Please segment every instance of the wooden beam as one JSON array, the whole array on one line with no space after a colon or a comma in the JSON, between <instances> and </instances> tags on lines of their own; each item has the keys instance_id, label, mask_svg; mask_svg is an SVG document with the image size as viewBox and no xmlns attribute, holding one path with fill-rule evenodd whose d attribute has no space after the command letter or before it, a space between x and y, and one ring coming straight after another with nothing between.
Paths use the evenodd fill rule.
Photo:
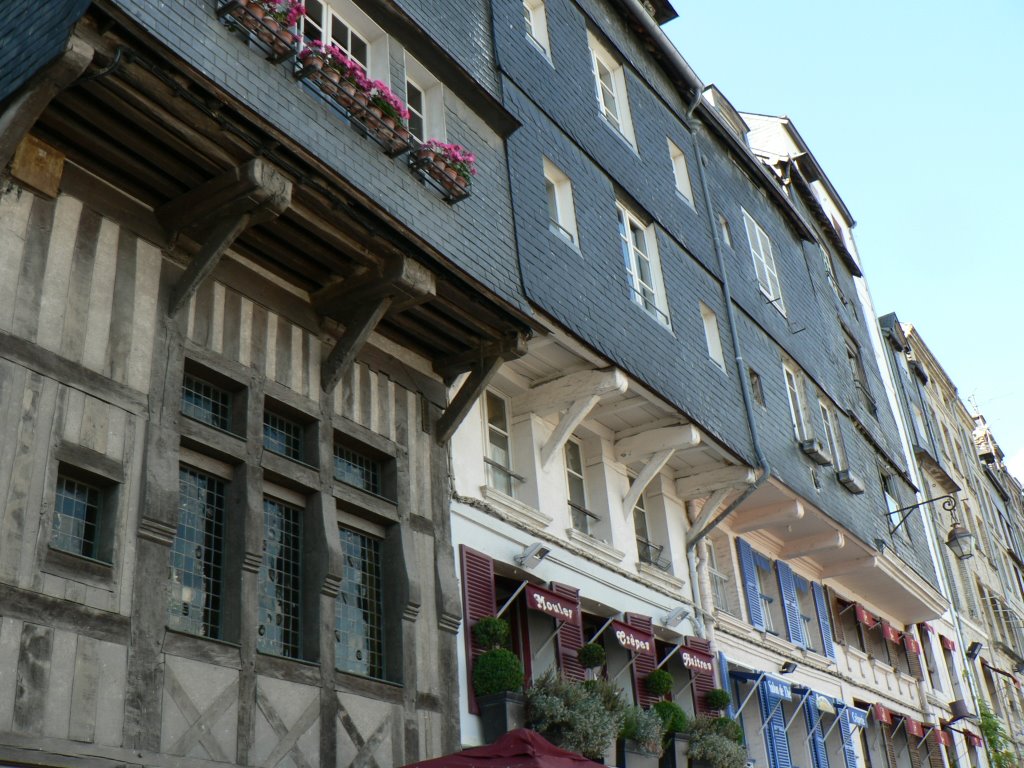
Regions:
<instances>
[{"instance_id":1,"label":"wooden beam","mask_svg":"<svg viewBox=\"0 0 1024 768\"><path fill-rule=\"evenodd\" d=\"M754 482L756 478L756 473L754 469L744 466L728 466L676 477L676 492L680 499L684 501L702 498L718 490L739 488Z\"/></svg>"},{"instance_id":2,"label":"wooden beam","mask_svg":"<svg viewBox=\"0 0 1024 768\"><path fill-rule=\"evenodd\" d=\"M617 459L623 462L634 461L669 449L674 450L685 450L699 446L702 439L699 432L693 425L677 425L645 431L616 441L614 448L614 453Z\"/></svg>"},{"instance_id":3,"label":"wooden beam","mask_svg":"<svg viewBox=\"0 0 1024 768\"><path fill-rule=\"evenodd\" d=\"M847 560L833 561L831 565L826 565L821 571L821 579L840 577L859 572L872 570L878 567L877 556L868 556Z\"/></svg>"},{"instance_id":4,"label":"wooden beam","mask_svg":"<svg viewBox=\"0 0 1024 768\"><path fill-rule=\"evenodd\" d=\"M635 396L600 406L594 409L593 417L596 419L604 419L619 415L626 412L651 403L643 397Z\"/></svg>"},{"instance_id":5,"label":"wooden beam","mask_svg":"<svg viewBox=\"0 0 1024 768\"><path fill-rule=\"evenodd\" d=\"M787 560L842 548L845 546L845 538L842 532L834 530L823 533L815 534L788 541L780 551L779 556L782 560Z\"/></svg>"},{"instance_id":6,"label":"wooden beam","mask_svg":"<svg viewBox=\"0 0 1024 768\"><path fill-rule=\"evenodd\" d=\"M632 520L634 510L637 503L645 489L664 467L675 452L675 448L668 448L652 455L631 485L623 500L623 510L626 521Z\"/></svg>"},{"instance_id":7,"label":"wooden beam","mask_svg":"<svg viewBox=\"0 0 1024 768\"><path fill-rule=\"evenodd\" d=\"M579 371L541 384L522 395L512 400L512 415L520 415L531 413L542 415L563 411L585 397L595 396L599 397L615 392L624 393L628 386L628 381L621 370L611 369Z\"/></svg>"},{"instance_id":8,"label":"wooden beam","mask_svg":"<svg viewBox=\"0 0 1024 768\"><path fill-rule=\"evenodd\" d=\"M0 115L0 171L11 161L17 147L54 97L77 79L93 60L94 49L78 37L72 36L65 51L33 75Z\"/></svg>"},{"instance_id":9,"label":"wooden beam","mask_svg":"<svg viewBox=\"0 0 1024 768\"><path fill-rule=\"evenodd\" d=\"M691 522L690 526L687 531L687 542L690 543L697 534L704 529L719 512L727 497L733 492L734 488L722 488L711 493L703 505L697 520Z\"/></svg>"},{"instance_id":10,"label":"wooden beam","mask_svg":"<svg viewBox=\"0 0 1024 768\"><path fill-rule=\"evenodd\" d=\"M205 239L199 251L191 260L171 292L168 313L173 317L186 305L202 283L214 270L223 254L243 231L249 226L250 218L247 213L238 217L221 221L214 227Z\"/></svg>"},{"instance_id":11,"label":"wooden beam","mask_svg":"<svg viewBox=\"0 0 1024 768\"><path fill-rule=\"evenodd\" d=\"M471 372L436 424L435 431L435 439L441 445L445 444L455 432L475 402L483 393L504 362L503 356L497 354L493 354L480 360Z\"/></svg>"},{"instance_id":12,"label":"wooden beam","mask_svg":"<svg viewBox=\"0 0 1024 768\"><path fill-rule=\"evenodd\" d=\"M428 300L436 295L436 280L431 270L411 259L404 256L387 260L382 269L378 270L371 269L349 278L329 285L314 294L313 305L318 313L343 322L355 312L361 314L357 307L367 304L377 304L383 297L390 300L389 312L395 313Z\"/></svg>"},{"instance_id":13,"label":"wooden beam","mask_svg":"<svg viewBox=\"0 0 1024 768\"><path fill-rule=\"evenodd\" d=\"M346 325L344 332L335 344L331 352L321 366L321 388L324 393L331 393L347 369L352 365L360 351L392 303L392 297L384 296L373 302L362 304L360 313Z\"/></svg>"},{"instance_id":14,"label":"wooden beam","mask_svg":"<svg viewBox=\"0 0 1024 768\"><path fill-rule=\"evenodd\" d=\"M540 457L543 468L547 468L551 460L560 451L575 429L587 417L600 398L597 394L583 397L573 403L561 417L558 424L541 449Z\"/></svg>"},{"instance_id":15,"label":"wooden beam","mask_svg":"<svg viewBox=\"0 0 1024 768\"><path fill-rule=\"evenodd\" d=\"M732 517L730 527L734 533L745 533L771 527L790 524L803 518L805 511L801 502L794 500L788 500L774 504L740 511Z\"/></svg>"},{"instance_id":16,"label":"wooden beam","mask_svg":"<svg viewBox=\"0 0 1024 768\"><path fill-rule=\"evenodd\" d=\"M210 180L157 208L155 214L162 225L172 234L181 231L201 231L214 222L250 214L250 226L272 220L291 205L292 184L265 160L256 157L241 165L227 170Z\"/></svg>"},{"instance_id":17,"label":"wooden beam","mask_svg":"<svg viewBox=\"0 0 1024 768\"><path fill-rule=\"evenodd\" d=\"M484 360L488 360L493 357L497 357L504 361L516 359L526 354L527 348L526 338L523 334L517 333L512 336L498 340L486 342L477 347L435 362L434 367L435 371L449 383L460 374L470 371L476 371Z\"/></svg>"}]
</instances>

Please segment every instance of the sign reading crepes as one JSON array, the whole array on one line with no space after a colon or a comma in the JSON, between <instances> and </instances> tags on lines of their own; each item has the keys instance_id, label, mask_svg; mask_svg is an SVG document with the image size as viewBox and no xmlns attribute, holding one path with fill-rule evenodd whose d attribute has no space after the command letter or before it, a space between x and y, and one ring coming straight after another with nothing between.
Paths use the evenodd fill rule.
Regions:
<instances>
[{"instance_id":1,"label":"sign reading crepes","mask_svg":"<svg viewBox=\"0 0 1024 768\"><path fill-rule=\"evenodd\" d=\"M525 590L527 605L530 609L542 612L561 622L578 626L581 625L581 618L578 604L547 590L530 585L529 584Z\"/></svg>"},{"instance_id":2,"label":"sign reading crepes","mask_svg":"<svg viewBox=\"0 0 1024 768\"><path fill-rule=\"evenodd\" d=\"M618 621L613 621L611 628L618 643L624 648L639 654L654 656L655 652L654 639L652 635Z\"/></svg>"},{"instance_id":3,"label":"sign reading crepes","mask_svg":"<svg viewBox=\"0 0 1024 768\"><path fill-rule=\"evenodd\" d=\"M713 657L708 654L690 649L680 650L680 657L685 668L701 671L710 672L714 671Z\"/></svg>"}]
</instances>

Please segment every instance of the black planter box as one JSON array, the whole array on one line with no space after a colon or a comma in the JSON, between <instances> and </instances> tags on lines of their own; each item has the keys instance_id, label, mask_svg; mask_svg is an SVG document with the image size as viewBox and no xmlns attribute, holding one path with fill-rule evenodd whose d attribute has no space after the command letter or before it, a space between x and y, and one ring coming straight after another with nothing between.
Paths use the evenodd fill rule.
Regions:
<instances>
[{"instance_id":1,"label":"black planter box","mask_svg":"<svg viewBox=\"0 0 1024 768\"><path fill-rule=\"evenodd\" d=\"M504 692L483 696L477 696L477 702L480 712L484 740L488 745L509 731L525 727L526 716L525 711L525 697L522 693Z\"/></svg>"}]
</instances>

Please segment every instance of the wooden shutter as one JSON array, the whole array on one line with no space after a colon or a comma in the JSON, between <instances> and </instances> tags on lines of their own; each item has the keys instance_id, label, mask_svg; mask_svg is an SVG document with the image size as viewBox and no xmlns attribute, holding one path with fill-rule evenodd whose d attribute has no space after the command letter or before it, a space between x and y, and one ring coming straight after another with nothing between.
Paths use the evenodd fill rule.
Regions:
<instances>
[{"instance_id":1,"label":"wooden shutter","mask_svg":"<svg viewBox=\"0 0 1024 768\"><path fill-rule=\"evenodd\" d=\"M776 561L775 566L783 604L788 638L791 642L802 647L806 647L800 608L796 592L794 576L792 571L788 564L781 561Z\"/></svg>"},{"instance_id":2,"label":"wooden shutter","mask_svg":"<svg viewBox=\"0 0 1024 768\"><path fill-rule=\"evenodd\" d=\"M811 583L817 616L822 638L824 655L831 660L836 658L833 633L828 604L824 590L820 583Z\"/></svg>"},{"instance_id":3,"label":"wooden shutter","mask_svg":"<svg viewBox=\"0 0 1024 768\"><path fill-rule=\"evenodd\" d=\"M493 561L489 556L469 548L464 545L460 545L464 610L465 615L464 622L469 692L473 691L472 681L473 665L476 658L486 649L477 645L473 639L472 627L479 619L496 614L496 606ZM479 712L474 695L469 695L469 711L475 714Z\"/></svg>"},{"instance_id":4,"label":"wooden shutter","mask_svg":"<svg viewBox=\"0 0 1024 768\"><path fill-rule=\"evenodd\" d=\"M921 740L918 736L913 736L908 733L907 735L908 745L908 752L911 764L911 768L922 768L922 757L920 751L917 747L917 743Z\"/></svg>"},{"instance_id":5,"label":"wooden shutter","mask_svg":"<svg viewBox=\"0 0 1024 768\"><path fill-rule=\"evenodd\" d=\"M705 699L708 692L715 688L714 671L690 669L692 684L691 688L694 701L694 710L697 715L710 715L714 711L708 707ZM710 645L709 641L695 637L689 636L686 639L686 645L695 650L710 654ZM728 680L726 680L721 687L728 689Z\"/></svg>"},{"instance_id":6,"label":"wooden shutter","mask_svg":"<svg viewBox=\"0 0 1024 768\"><path fill-rule=\"evenodd\" d=\"M928 758L929 768L946 768L943 758L943 746L938 740L938 734L937 730L932 730L929 734L927 738L926 744L928 748Z\"/></svg>"},{"instance_id":7,"label":"wooden shutter","mask_svg":"<svg viewBox=\"0 0 1024 768\"><path fill-rule=\"evenodd\" d=\"M846 768L858 768L857 756L856 749L853 742L853 728L850 724L849 719L849 713L847 709L843 708L840 713L840 722L839 726L841 735L844 760Z\"/></svg>"},{"instance_id":8,"label":"wooden shutter","mask_svg":"<svg viewBox=\"0 0 1024 768\"><path fill-rule=\"evenodd\" d=\"M829 768L828 758L823 731L821 724L822 714L817 705L818 694L812 693L803 706L807 731L811 735L808 743L814 768Z\"/></svg>"},{"instance_id":9,"label":"wooden shutter","mask_svg":"<svg viewBox=\"0 0 1024 768\"><path fill-rule=\"evenodd\" d=\"M636 701L639 706L647 708L659 701L659 697L652 694L648 691L645 680L647 676L655 669L657 662L656 655L651 655L634 652L637 657L631 669L632 673ZM626 624L650 635L652 634L653 624L651 617L638 614L626 613L624 619Z\"/></svg>"},{"instance_id":10,"label":"wooden shutter","mask_svg":"<svg viewBox=\"0 0 1024 768\"><path fill-rule=\"evenodd\" d=\"M766 745L768 752L770 768L792 768L792 764L786 728L785 717L781 706L777 706L780 700L771 694L766 686L762 684L757 691L761 710L762 724L767 723L765 730Z\"/></svg>"},{"instance_id":11,"label":"wooden shutter","mask_svg":"<svg viewBox=\"0 0 1024 768\"><path fill-rule=\"evenodd\" d=\"M841 612L844 607L835 592L830 588L825 588L825 595L829 606L832 625L833 641L840 644L846 644L845 631L842 622Z\"/></svg>"},{"instance_id":12,"label":"wooden shutter","mask_svg":"<svg viewBox=\"0 0 1024 768\"><path fill-rule=\"evenodd\" d=\"M766 627L764 618L760 587L755 565L753 551L749 544L741 539L737 539L736 544L739 556L750 623L758 630L764 631Z\"/></svg>"},{"instance_id":13,"label":"wooden shutter","mask_svg":"<svg viewBox=\"0 0 1024 768\"><path fill-rule=\"evenodd\" d=\"M558 665L562 675L568 679L581 681L585 679L585 671L579 662L577 654L585 642L582 624L578 625L564 623L559 627L557 637L557 651ZM551 582L550 587L552 592L573 602L579 610L579 590L567 585Z\"/></svg>"},{"instance_id":14,"label":"wooden shutter","mask_svg":"<svg viewBox=\"0 0 1024 768\"><path fill-rule=\"evenodd\" d=\"M899 768L896 757L893 736L893 731L894 725L883 723L878 723L882 734L888 768Z\"/></svg>"},{"instance_id":15,"label":"wooden shutter","mask_svg":"<svg viewBox=\"0 0 1024 768\"><path fill-rule=\"evenodd\" d=\"M719 673L720 678L719 683L719 687L734 695L731 681L729 673L729 665L728 660L724 652L719 651L718 655ZM735 706L731 701L726 710L726 716L731 718L735 716Z\"/></svg>"}]
</instances>

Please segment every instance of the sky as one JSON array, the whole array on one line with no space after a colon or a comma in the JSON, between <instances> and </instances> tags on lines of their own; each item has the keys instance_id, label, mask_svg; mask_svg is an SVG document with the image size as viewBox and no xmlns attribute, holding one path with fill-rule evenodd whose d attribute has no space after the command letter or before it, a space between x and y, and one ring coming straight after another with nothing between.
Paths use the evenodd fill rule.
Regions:
<instances>
[{"instance_id":1,"label":"sky","mask_svg":"<svg viewBox=\"0 0 1024 768\"><path fill-rule=\"evenodd\" d=\"M739 111L789 116L857 221L854 235L877 315L895 311L902 322L912 323L955 384L969 409L983 412L1015 476L1024 480L1024 350L1020 350L1024 318L1024 157L1019 145L1024 124L1024 4L1023 0L918 1L840 3L823 0L672 0L680 17L663 28L705 84L715 84Z\"/></svg>"}]
</instances>

